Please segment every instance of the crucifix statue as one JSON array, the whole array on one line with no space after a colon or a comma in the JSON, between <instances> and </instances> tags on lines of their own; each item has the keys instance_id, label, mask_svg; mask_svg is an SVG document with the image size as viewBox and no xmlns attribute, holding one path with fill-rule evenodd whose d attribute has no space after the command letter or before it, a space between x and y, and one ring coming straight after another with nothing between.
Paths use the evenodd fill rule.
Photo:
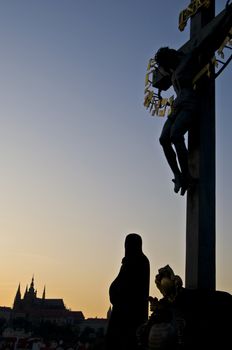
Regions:
<instances>
[{"instance_id":1,"label":"crucifix statue","mask_svg":"<svg viewBox=\"0 0 232 350\"><path fill-rule=\"evenodd\" d=\"M231 50L232 38L232 5L227 1L224 10L215 17L215 0L192 0L188 8L181 12L179 20L179 29L183 30L188 19L191 18L190 33L190 40L177 50L167 47L160 48L149 62L146 80L145 99L144 104L146 108L150 109L151 114L163 116L168 111L169 113L160 137L160 141L166 158L173 174L174 192L187 196L186 233L186 286L190 288L204 288L215 289L215 79L224 69L232 59L232 55L225 61L224 50ZM161 92L168 90L172 85L177 97L162 98ZM188 148L185 143L184 136L188 131ZM150 87L158 89L158 93L153 92ZM152 80L148 79L152 73ZM215 56L220 56L220 60Z\"/></svg>"}]
</instances>

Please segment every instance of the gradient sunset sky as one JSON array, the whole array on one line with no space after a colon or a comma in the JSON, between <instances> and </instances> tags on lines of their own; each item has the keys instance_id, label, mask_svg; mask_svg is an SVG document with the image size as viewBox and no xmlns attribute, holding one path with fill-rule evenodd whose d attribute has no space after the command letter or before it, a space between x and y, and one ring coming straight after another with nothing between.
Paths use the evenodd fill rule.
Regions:
<instances>
[{"instance_id":1,"label":"gradient sunset sky","mask_svg":"<svg viewBox=\"0 0 232 350\"><path fill-rule=\"evenodd\" d=\"M85 317L105 317L109 306L108 289L119 270L124 251L124 239L129 232L136 232L142 236L144 252L150 260L151 270L151 283L150 294L160 296L154 284L154 277L160 267L169 264L184 280L185 266L185 217L186 197L173 193L172 175L164 158L158 139L165 119L151 116L143 106L144 80L148 61L161 46L180 47L189 37L189 24L183 33L178 30L178 18L180 11L187 7L189 0L0 0L0 229L1 233L0 276L0 306L11 306L20 282L22 294L34 274L36 288L40 298L45 284L47 298L63 298L67 308L83 311ZM216 165L217 289L232 292L232 188L231 184L232 120L231 63L216 81L216 124ZM216 14L224 8L226 0L217 0Z\"/></svg>"}]
</instances>

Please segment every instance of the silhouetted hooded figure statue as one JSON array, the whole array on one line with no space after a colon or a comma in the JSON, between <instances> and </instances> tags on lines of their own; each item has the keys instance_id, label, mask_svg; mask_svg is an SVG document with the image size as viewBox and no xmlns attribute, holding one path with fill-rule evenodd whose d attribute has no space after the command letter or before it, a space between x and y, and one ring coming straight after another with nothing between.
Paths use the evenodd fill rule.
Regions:
<instances>
[{"instance_id":1,"label":"silhouetted hooded figure statue","mask_svg":"<svg viewBox=\"0 0 232 350\"><path fill-rule=\"evenodd\" d=\"M122 265L118 275L110 286L109 291L110 301L112 305L112 311L109 321L106 339L107 350L111 350L115 349L120 350L127 350L131 349L135 350L137 345L136 332L140 325L147 321L148 317L148 302L149 290L150 268L149 260L142 251L142 239L138 234L133 233L126 235L125 246L125 256L122 261Z\"/></svg>"}]
</instances>

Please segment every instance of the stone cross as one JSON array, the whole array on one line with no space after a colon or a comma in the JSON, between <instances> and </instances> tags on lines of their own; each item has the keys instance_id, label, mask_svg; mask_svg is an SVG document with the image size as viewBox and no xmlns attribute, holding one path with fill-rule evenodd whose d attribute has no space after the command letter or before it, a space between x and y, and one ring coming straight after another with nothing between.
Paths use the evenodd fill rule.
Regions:
<instances>
[{"instance_id":1,"label":"stone cross","mask_svg":"<svg viewBox=\"0 0 232 350\"><path fill-rule=\"evenodd\" d=\"M199 91L198 98L198 115L197 122L188 135L189 163L191 174L199 179L198 185L188 190L187 195L186 224L186 254L185 277L185 286L188 288L201 288L216 289L216 282L215 233L215 79L210 79L204 78L198 86ZM215 15L215 1L211 1L208 8L202 8L195 14L191 17L190 32L190 39L199 33L201 29L213 19Z\"/></svg>"}]
</instances>

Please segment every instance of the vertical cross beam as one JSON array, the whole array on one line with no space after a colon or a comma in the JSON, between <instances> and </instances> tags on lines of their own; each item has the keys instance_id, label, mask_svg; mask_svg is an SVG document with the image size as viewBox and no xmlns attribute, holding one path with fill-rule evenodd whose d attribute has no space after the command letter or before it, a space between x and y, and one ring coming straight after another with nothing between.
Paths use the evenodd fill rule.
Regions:
<instances>
[{"instance_id":1,"label":"vertical cross beam","mask_svg":"<svg viewBox=\"0 0 232 350\"><path fill-rule=\"evenodd\" d=\"M188 288L202 288L215 289L215 267L216 263L215 258L215 79L204 78L200 83L197 89L198 93L198 112L196 116L196 123L190 131L188 137L189 159L189 163L191 174L199 180L197 185L188 190L187 197L186 230L186 257L185 286ZM211 21L215 15L215 1L213 0L209 8L202 9L192 17L190 28L190 38L197 34L201 28Z\"/></svg>"}]
</instances>

